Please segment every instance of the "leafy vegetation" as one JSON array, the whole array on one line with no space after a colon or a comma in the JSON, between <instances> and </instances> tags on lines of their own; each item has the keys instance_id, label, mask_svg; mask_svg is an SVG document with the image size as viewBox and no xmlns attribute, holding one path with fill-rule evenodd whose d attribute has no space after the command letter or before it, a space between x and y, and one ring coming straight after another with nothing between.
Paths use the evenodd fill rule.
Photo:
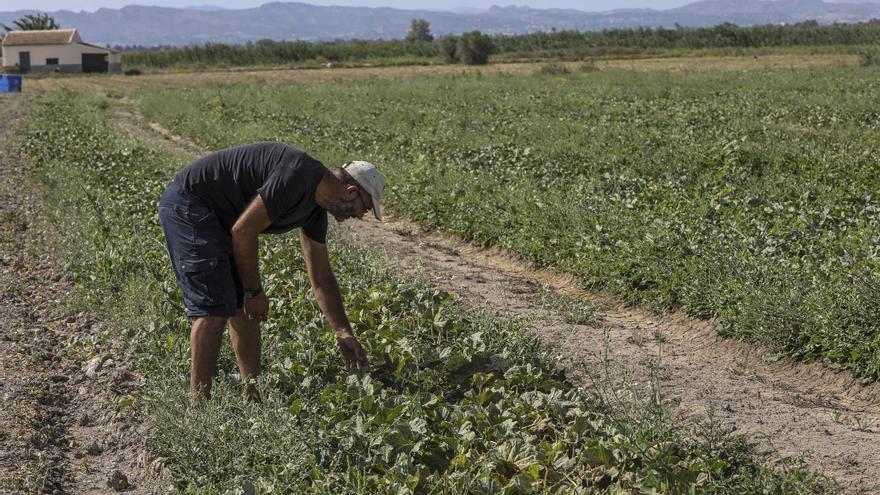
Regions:
<instances>
[{"instance_id":1,"label":"leafy vegetation","mask_svg":"<svg viewBox=\"0 0 880 495\"><path fill-rule=\"evenodd\" d=\"M630 301L661 308L681 307L693 316L720 318L722 335L762 342L803 360L822 359L872 381L880 377L880 182L875 166L880 162L878 70L874 66L797 71L647 74L607 71L521 78L480 76L401 81L366 81L279 86L249 85L144 93L142 111L175 132L214 148L262 139L278 139L320 152L326 164L360 157L382 165L390 178L389 206L428 226L437 227L479 243L502 246L530 260L577 275L587 289L607 289Z\"/></svg>"},{"instance_id":2,"label":"leafy vegetation","mask_svg":"<svg viewBox=\"0 0 880 495\"><path fill-rule=\"evenodd\" d=\"M0 26L7 32L15 30L15 28L22 31L41 30L55 30L60 29L61 25L56 22L54 18L45 13L39 14L28 14L19 19L13 21L14 28L1 23Z\"/></svg>"},{"instance_id":3,"label":"leafy vegetation","mask_svg":"<svg viewBox=\"0 0 880 495\"><path fill-rule=\"evenodd\" d=\"M241 46L212 43L182 48L130 51L123 54L123 64L148 68L173 68L224 67L262 65L302 65L307 62L358 63L385 63L397 61L401 63L428 63L444 60L448 63L481 63L483 53L505 55L509 58L557 58L580 59L602 56L629 56L667 50L726 48L752 49L764 47L830 47L851 52L853 46L870 46L880 43L880 21L850 24L821 25L811 22L789 25L772 25L745 27L728 24L707 28L644 28L612 29L585 32L561 31L516 35L478 36L472 33L442 36L433 42L427 24L416 24L416 19L406 40L312 42L263 40Z\"/></svg>"},{"instance_id":4,"label":"leafy vegetation","mask_svg":"<svg viewBox=\"0 0 880 495\"><path fill-rule=\"evenodd\" d=\"M369 374L344 374L330 333L309 293L302 259L284 238L263 243L266 289L273 296L272 317L264 332L266 366L262 404L247 403L239 395L230 351L224 350L214 401L192 408L187 399L187 324L156 220L155 202L169 177L184 161L127 137L104 121L107 102L96 96L62 93L48 96L34 111L22 133L23 149L34 161L33 173L45 187L47 215L57 237L50 242L75 279L82 302L113 325L110 333L126 341L119 349L137 359L147 380L146 393L130 403L150 420L151 443L167 461L178 493L391 493L502 494L620 492L663 493L807 493L827 490L815 476L794 469L784 473L755 466L738 443L725 441L712 429L685 440L663 422L659 409L635 418L611 415L600 403L575 391L513 323L461 312L450 295L394 278L373 262L377 256L332 244L334 262L350 314L374 365Z\"/></svg>"}]
</instances>

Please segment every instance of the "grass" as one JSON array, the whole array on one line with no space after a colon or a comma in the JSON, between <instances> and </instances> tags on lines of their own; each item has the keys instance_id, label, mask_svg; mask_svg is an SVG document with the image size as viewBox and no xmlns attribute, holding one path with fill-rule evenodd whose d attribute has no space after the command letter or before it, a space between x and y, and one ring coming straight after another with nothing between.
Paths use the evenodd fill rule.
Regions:
<instances>
[{"instance_id":1,"label":"grass","mask_svg":"<svg viewBox=\"0 0 880 495\"><path fill-rule=\"evenodd\" d=\"M75 281L81 305L106 320L119 349L137 362L147 381L144 392L131 400L128 411L143 415L150 426L150 444L165 460L176 493L220 494L248 490L277 493L580 493L604 490L679 493L806 493L826 491L825 480L796 468L783 472L755 465L742 443L712 431L685 435L669 426L660 410L650 408L640 418L621 418L609 413L600 400L574 389L533 340L525 338L516 324L461 310L452 296L393 276L374 261L380 257L332 242L333 259L349 314L374 364L370 374L344 374L331 334L311 297L300 254L289 249L289 239L265 239L262 248L266 290L272 297L271 318L264 331L266 370L260 384L265 402L253 405L243 400L228 347L223 352L214 401L191 408L186 391L188 371L187 320L166 259L154 203L173 170L183 165L180 158L128 137L107 123L102 99L86 93L51 94L34 110L22 132L22 149L33 161L32 175L45 189L47 215L56 235L48 241Z\"/></svg>"},{"instance_id":2,"label":"grass","mask_svg":"<svg viewBox=\"0 0 880 495\"><path fill-rule=\"evenodd\" d=\"M597 313L600 309L600 305L555 291L545 285L540 289L540 297L542 304L555 310L560 313L566 323L578 325L591 325L598 322L598 317Z\"/></svg>"},{"instance_id":3,"label":"grass","mask_svg":"<svg viewBox=\"0 0 880 495\"><path fill-rule=\"evenodd\" d=\"M413 219L484 245L499 245L539 264L575 274L586 289L607 289L628 301L658 308L682 308L692 316L720 318L723 335L761 342L805 361L822 360L874 382L880 375L880 341L878 337L880 270L876 232L880 224L875 163L879 160L876 67L728 72L640 73L610 70L564 75L521 77L473 75L399 81L364 80L319 84L209 86L183 90L152 90L141 93L141 110L150 118L210 149L264 139L277 139L301 146L331 165L358 157L379 163L389 176L388 205Z\"/></svg>"}]
</instances>

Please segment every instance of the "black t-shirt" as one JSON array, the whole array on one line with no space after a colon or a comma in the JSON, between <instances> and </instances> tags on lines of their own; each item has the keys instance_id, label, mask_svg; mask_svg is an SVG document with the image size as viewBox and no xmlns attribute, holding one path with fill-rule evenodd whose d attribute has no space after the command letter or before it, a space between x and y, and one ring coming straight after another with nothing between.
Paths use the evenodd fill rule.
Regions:
<instances>
[{"instance_id":1,"label":"black t-shirt","mask_svg":"<svg viewBox=\"0 0 880 495\"><path fill-rule=\"evenodd\" d=\"M327 169L323 164L302 151L279 142L262 142L225 149L205 156L191 163L175 175L174 181L178 188L193 194L205 202L216 215L226 230L230 231L235 222L255 196L259 193L265 204L271 224L263 232L276 234L300 227L309 238L320 243L325 243L328 222L326 210L315 203L315 192L320 181Z\"/></svg>"}]
</instances>

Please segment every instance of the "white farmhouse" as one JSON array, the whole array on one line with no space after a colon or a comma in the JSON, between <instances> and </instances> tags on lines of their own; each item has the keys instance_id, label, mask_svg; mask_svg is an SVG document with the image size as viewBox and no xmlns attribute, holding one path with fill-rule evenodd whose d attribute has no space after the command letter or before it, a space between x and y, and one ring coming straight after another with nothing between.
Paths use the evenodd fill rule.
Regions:
<instances>
[{"instance_id":1,"label":"white farmhouse","mask_svg":"<svg viewBox=\"0 0 880 495\"><path fill-rule=\"evenodd\" d=\"M4 70L25 73L69 72L104 72L117 73L121 72L121 57L120 52L83 42L76 29L60 29L55 30L15 31L8 32L2 42L2 58Z\"/></svg>"}]
</instances>

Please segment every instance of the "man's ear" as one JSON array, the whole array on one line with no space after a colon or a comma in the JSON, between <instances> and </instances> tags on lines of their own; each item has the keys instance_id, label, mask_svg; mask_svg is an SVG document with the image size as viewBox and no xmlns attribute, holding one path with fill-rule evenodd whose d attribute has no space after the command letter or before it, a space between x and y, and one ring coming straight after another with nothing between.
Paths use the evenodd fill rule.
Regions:
<instances>
[{"instance_id":1,"label":"man's ear","mask_svg":"<svg viewBox=\"0 0 880 495\"><path fill-rule=\"evenodd\" d=\"M347 184L345 190L345 200L350 201L354 200L357 196L358 192L358 187L352 184Z\"/></svg>"}]
</instances>

